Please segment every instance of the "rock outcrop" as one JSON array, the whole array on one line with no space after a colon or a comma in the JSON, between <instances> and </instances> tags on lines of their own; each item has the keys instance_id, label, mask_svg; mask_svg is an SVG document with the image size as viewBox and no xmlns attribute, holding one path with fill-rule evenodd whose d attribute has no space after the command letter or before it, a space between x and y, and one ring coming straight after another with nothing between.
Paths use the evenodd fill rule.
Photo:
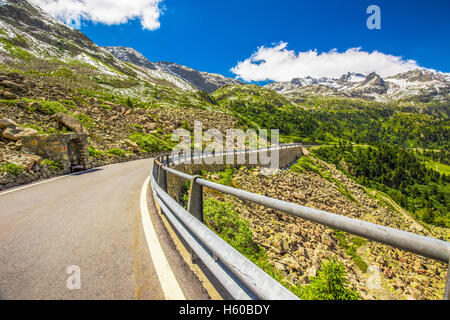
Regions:
<instances>
[{"instance_id":1,"label":"rock outcrop","mask_svg":"<svg viewBox=\"0 0 450 320\"><path fill-rule=\"evenodd\" d=\"M72 131L76 133L80 133L84 134L89 135L89 131L82 125L80 121L73 117L69 115L59 112L54 116L54 119L58 121L58 122Z\"/></svg>"},{"instance_id":2,"label":"rock outcrop","mask_svg":"<svg viewBox=\"0 0 450 320\"><path fill-rule=\"evenodd\" d=\"M3 130L2 136L7 139L14 140L16 141L19 140L39 134L37 133L39 132L35 130L30 128L26 128L15 126L13 127L7 127L7 128Z\"/></svg>"}]
</instances>

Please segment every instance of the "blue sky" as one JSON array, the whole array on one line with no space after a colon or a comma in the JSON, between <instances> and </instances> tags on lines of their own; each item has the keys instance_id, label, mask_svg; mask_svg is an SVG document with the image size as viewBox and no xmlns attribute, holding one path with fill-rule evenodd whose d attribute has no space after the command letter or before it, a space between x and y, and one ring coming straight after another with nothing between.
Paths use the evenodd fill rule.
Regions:
<instances>
[{"instance_id":1,"label":"blue sky","mask_svg":"<svg viewBox=\"0 0 450 320\"><path fill-rule=\"evenodd\" d=\"M231 77L237 76L229 70L240 62L248 59L262 46L270 48L281 42L286 42L285 50L291 50L293 54L317 49L318 54L335 49L341 53L351 48L358 48L362 51L373 52L374 50L402 58L415 60L419 66L450 73L450 20L448 16L450 9L450 0L432 0L424 1L414 0L376 1L352 0L334 1L265 0L234 0L218 1L196 0L165 0L158 4L164 10L159 19L160 27L155 30L144 30L138 17L121 24L111 25L82 20L80 30L86 34L96 43L103 46L131 46L143 54L151 61L168 61L186 65L199 70L218 73ZM369 30L366 26L366 21L369 16L366 12L367 6L377 4L381 10L381 30Z\"/></svg>"}]
</instances>

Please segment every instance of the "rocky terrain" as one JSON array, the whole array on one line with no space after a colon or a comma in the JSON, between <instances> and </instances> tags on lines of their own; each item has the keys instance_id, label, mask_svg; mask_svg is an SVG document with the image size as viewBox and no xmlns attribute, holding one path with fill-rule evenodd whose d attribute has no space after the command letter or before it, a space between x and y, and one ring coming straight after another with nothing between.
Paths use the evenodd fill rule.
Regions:
<instances>
[{"instance_id":1,"label":"rocky terrain","mask_svg":"<svg viewBox=\"0 0 450 320\"><path fill-rule=\"evenodd\" d=\"M307 285L311 277L315 276L322 260L333 257L343 262L348 271L348 279L364 299L442 299L445 283L447 266L432 260L346 234L288 215L228 196L207 191L209 196L233 203L241 218L247 221L253 232L255 241L265 249L273 265L294 285ZM320 160L314 159L329 179L326 179L314 172L299 173L285 170L274 176L261 176L258 168L236 170L232 177L232 185L248 191L318 209L395 228L449 241L450 237L447 229L413 223L387 203L379 200L368 190L354 182L334 167ZM217 173L210 173L208 178L218 181L221 175Z\"/></svg>"},{"instance_id":2,"label":"rocky terrain","mask_svg":"<svg viewBox=\"0 0 450 320\"><path fill-rule=\"evenodd\" d=\"M171 141L171 133L184 125L193 125L194 120L203 121L205 128L217 128L225 130L236 125L236 120L222 112L174 106L156 106L149 108L131 108L119 100L100 98L83 94L67 85L64 79L50 79L19 73L0 73L0 123L0 167L10 163L25 168L19 176L6 171L0 174L0 190L43 178L47 178L61 173L61 169L42 166L43 159L23 152L20 140L26 136L41 134L54 134L75 131L74 126L70 128L59 119L58 115L65 115L80 123L83 131L89 133L89 144L91 151L90 165L95 166L152 156L156 152L141 149L129 136L136 133L152 139L149 143L160 143ZM122 155L110 154L111 149L124 150ZM12 136L12 128L17 128ZM165 148L161 147L159 153Z\"/></svg>"},{"instance_id":3,"label":"rocky terrain","mask_svg":"<svg viewBox=\"0 0 450 320\"><path fill-rule=\"evenodd\" d=\"M237 120L222 108L215 106L210 97L198 91L190 83L158 66L153 69L151 63L142 66L136 61L122 61L108 51L96 45L86 36L79 31L71 28L54 19L40 9L23 0L10 0L0 6L0 118L5 124L0 133L0 190L5 188L62 173L54 163L41 173L42 161L48 160L25 154L19 137L12 138L10 132L14 130L17 135L48 135L75 131L56 119L62 114L78 122L89 134L90 164L94 166L150 156L155 153L167 151L172 144L171 133L182 126L190 128L195 120L202 121L205 128L216 128L223 130L236 126ZM138 54L133 50L133 57Z\"/></svg>"}]
</instances>

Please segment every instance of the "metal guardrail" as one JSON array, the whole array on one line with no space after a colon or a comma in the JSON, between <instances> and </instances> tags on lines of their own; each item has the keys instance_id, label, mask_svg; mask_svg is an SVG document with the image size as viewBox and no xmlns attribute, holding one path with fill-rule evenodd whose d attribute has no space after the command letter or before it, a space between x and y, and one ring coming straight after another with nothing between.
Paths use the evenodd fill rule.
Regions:
<instances>
[{"instance_id":1,"label":"metal guardrail","mask_svg":"<svg viewBox=\"0 0 450 320\"><path fill-rule=\"evenodd\" d=\"M199 154L184 155L173 157L165 155L156 158L152 173L151 182L156 201L160 204L161 209L190 247L192 251L192 255L200 258L207 267L235 299L266 299L273 300L278 299L285 300L298 298L207 228L203 223L203 186L223 193L314 222L326 226L353 234L358 236L449 264L450 260L450 243L448 242L403 231L307 207L229 187L209 181L172 169L170 165L186 163L189 158L191 164L193 159L209 157ZM167 172L184 179L192 181L189 195L188 210L186 210L167 194ZM227 151L209 155L213 157L221 155L256 152L305 146L301 144L291 144L272 147L259 150ZM448 270L446 281L444 299L449 300L450 274Z\"/></svg>"}]
</instances>

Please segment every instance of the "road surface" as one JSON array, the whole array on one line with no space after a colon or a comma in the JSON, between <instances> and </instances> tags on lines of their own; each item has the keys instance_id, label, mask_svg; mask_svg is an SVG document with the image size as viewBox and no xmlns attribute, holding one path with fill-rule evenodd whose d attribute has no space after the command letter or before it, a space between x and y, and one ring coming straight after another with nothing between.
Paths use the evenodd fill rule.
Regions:
<instances>
[{"instance_id":1,"label":"road surface","mask_svg":"<svg viewBox=\"0 0 450 320\"><path fill-rule=\"evenodd\" d=\"M208 299L208 295L198 279L191 271L174 246L155 210L150 191L147 201L151 227L158 234L156 243L149 244L148 231L143 226L141 191L151 171L153 160L147 159L98 168L78 174L70 175L5 191L0 193L0 299L167 299L167 293L161 285L161 270L165 270L163 260L153 261L162 252L178 288L182 297L189 299Z\"/></svg>"}]
</instances>

